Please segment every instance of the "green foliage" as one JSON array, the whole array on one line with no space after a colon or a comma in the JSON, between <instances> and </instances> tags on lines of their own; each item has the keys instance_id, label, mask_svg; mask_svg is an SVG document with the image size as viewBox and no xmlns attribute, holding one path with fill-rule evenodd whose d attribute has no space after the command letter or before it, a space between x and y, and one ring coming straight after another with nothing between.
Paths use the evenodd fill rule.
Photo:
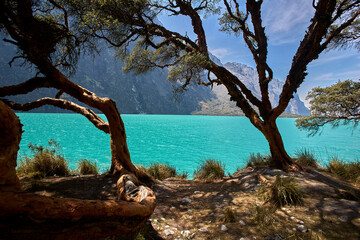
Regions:
<instances>
[{"instance_id":1,"label":"green foliage","mask_svg":"<svg viewBox=\"0 0 360 240\"><path fill-rule=\"evenodd\" d=\"M295 156L296 154L296 162L300 164L301 165L309 167L318 168L319 166L318 162L313 152L305 148L301 148L300 150L296 151Z\"/></svg>"},{"instance_id":2,"label":"green foliage","mask_svg":"<svg viewBox=\"0 0 360 240\"><path fill-rule=\"evenodd\" d=\"M339 82L331 86L322 88L320 87L313 88L307 95L306 99L310 99L311 109L311 114L312 115L296 119L296 126L300 129L309 131L309 135L313 136L316 135L325 124L329 124L333 127L337 127L341 125L353 125L354 129L359 124L360 116L360 82L351 81L350 79L342 82Z\"/></svg>"},{"instance_id":3,"label":"green foliage","mask_svg":"<svg viewBox=\"0 0 360 240\"><path fill-rule=\"evenodd\" d=\"M209 180L222 179L225 175L224 167L222 163L219 161L209 159L207 160L206 160L201 164L199 168L194 171L194 178L196 179Z\"/></svg>"},{"instance_id":4,"label":"green foliage","mask_svg":"<svg viewBox=\"0 0 360 240\"><path fill-rule=\"evenodd\" d=\"M236 218L234 212L231 207L226 207L224 211L224 222L227 223L232 223L236 221Z\"/></svg>"},{"instance_id":5,"label":"green foliage","mask_svg":"<svg viewBox=\"0 0 360 240\"><path fill-rule=\"evenodd\" d=\"M29 143L28 146L29 148L34 154L32 158L25 156L25 158L21 160L17 170L18 174L25 174L37 178L56 175L59 176L64 176L69 175L70 171L68 167L68 163L60 152L61 148L59 144L52 139L48 143L48 147L39 146L35 144Z\"/></svg>"},{"instance_id":6,"label":"green foliage","mask_svg":"<svg viewBox=\"0 0 360 240\"><path fill-rule=\"evenodd\" d=\"M337 157L333 157L333 159L332 159L327 167L327 171L345 180L350 181L356 183L360 183L360 161L353 162L347 163L345 161L341 160Z\"/></svg>"},{"instance_id":7,"label":"green foliage","mask_svg":"<svg viewBox=\"0 0 360 240\"><path fill-rule=\"evenodd\" d=\"M271 166L272 162L272 160L271 155L262 155L259 153L256 154L252 153L251 153L249 158L247 162L247 166L245 167L266 167Z\"/></svg>"},{"instance_id":8,"label":"green foliage","mask_svg":"<svg viewBox=\"0 0 360 240\"><path fill-rule=\"evenodd\" d=\"M303 201L303 193L295 181L293 177L282 177L277 174L274 181L271 185L267 186L263 186L259 189L259 193L267 203L268 202L272 203L274 206L279 207L286 205L294 206L301 205Z\"/></svg>"},{"instance_id":9,"label":"green foliage","mask_svg":"<svg viewBox=\"0 0 360 240\"><path fill-rule=\"evenodd\" d=\"M77 162L78 167L78 171L83 175L94 174L98 174L99 172L99 168L97 166L96 162L94 163L87 159L82 159Z\"/></svg>"},{"instance_id":10,"label":"green foliage","mask_svg":"<svg viewBox=\"0 0 360 240\"><path fill-rule=\"evenodd\" d=\"M154 163L149 167L147 168L145 167L140 165L136 165L136 168L142 171L147 173L156 179L161 180L163 180L169 178L177 178L186 179L188 175L186 172L180 174L177 172L175 167L172 167L166 164Z\"/></svg>"}]
</instances>

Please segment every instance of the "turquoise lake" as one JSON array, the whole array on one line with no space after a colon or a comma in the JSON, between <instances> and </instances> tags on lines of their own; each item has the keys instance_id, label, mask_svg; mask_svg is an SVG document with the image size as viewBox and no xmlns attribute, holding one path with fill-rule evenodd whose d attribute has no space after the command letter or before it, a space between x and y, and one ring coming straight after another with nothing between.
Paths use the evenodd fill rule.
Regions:
<instances>
[{"instance_id":1,"label":"turquoise lake","mask_svg":"<svg viewBox=\"0 0 360 240\"><path fill-rule=\"evenodd\" d=\"M244 167L250 154L259 152L264 154L269 152L268 144L262 134L244 117L200 116L187 115L183 116L175 115L124 115L122 117L124 121L127 135L127 139L132 161L136 164L148 166L152 163L160 162L169 164L181 172L186 171L192 177L193 172L203 160L210 159L220 160L225 164L226 172L232 173L239 167ZM109 136L96 128L84 117L78 114L32 113L17 113L23 125L24 131L20 145L20 157L25 155L32 156L27 146L29 142L46 146L49 139L53 139L61 144L63 154L69 161L70 167L74 169L78 160L84 158L96 161L102 172L110 168L110 140ZM320 136L308 137L306 132L298 130L295 125L295 119L287 118L279 118L278 123L288 153L292 155L301 148L307 148L315 153L322 165L326 165L330 158L334 155L346 161L360 161L360 133L359 129L352 130L347 127L333 128L327 127Z\"/></svg>"}]
</instances>

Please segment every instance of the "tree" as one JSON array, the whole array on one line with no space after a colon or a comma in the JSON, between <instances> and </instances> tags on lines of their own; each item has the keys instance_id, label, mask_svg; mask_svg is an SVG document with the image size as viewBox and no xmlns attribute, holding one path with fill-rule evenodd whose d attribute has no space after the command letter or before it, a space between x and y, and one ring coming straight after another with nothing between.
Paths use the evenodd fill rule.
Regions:
<instances>
[{"instance_id":1,"label":"tree","mask_svg":"<svg viewBox=\"0 0 360 240\"><path fill-rule=\"evenodd\" d=\"M16 85L0 87L0 97L25 94L40 88L54 88L59 91L54 98L45 97L32 102L21 104L4 99L0 99L1 119L1 141L6 144L0 148L1 169L0 190L13 189L1 193L0 202L1 229L8 225L11 227L12 221L20 220L15 234L25 234L19 229L33 223L32 233L37 233L39 238L48 238L52 233L68 238L70 231L71 239L84 235L84 231L94 232L94 236L102 237L120 233L127 233L135 230L144 223L154 210L156 203L152 190L144 187L137 187L136 192L132 186L139 185L138 179L145 182L152 179L140 171L132 164L126 141L126 135L124 125L116 106L115 102L108 98L102 98L74 83L66 75L75 71L77 59L81 53L95 48L96 41L83 33L74 31L70 22L68 13L64 5L60 1L52 0L6 0L0 2L0 31L6 35L5 41L17 47L18 55L11 60L10 65L17 59L22 59L31 66L35 66L38 72L34 77ZM66 199L52 198L19 192L19 182L15 174L16 160L19 141L21 137L21 129L19 121L12 111L6 107L4 103L14 110L27 111L47 104L66 109L83 115L99 129L110 135L111 143L111 173L119 177L118 185L119 201L90 201L75 199ZM108 121L104 121L91 109L60 97L65 93L79 102L104 113ZM60 231L53 228L52 222L66 225L70 221L74 225L70 228ZM90 227L99 222L102 228L100 232L95 228ZM11 136L3 135L5 129ZM28 220L21 220L24 213ZM17 124L7 124L13 120ZM131 196L129 190L134 190ZM4 221L7 217L10 221ZM78 228L74 231L73 226Z\"/></svg>"},{"instance_id":2,"label":"tree","mask_svg":"<svg viewBox=\"0 0 360 240\"><path fill-rule=\"evenodd\" d=\"M146 8L134 8L124 15L122 10L119 10L119 2L115 0L86 2L85 4L78 0L69 0L72 10L77 13L78 21L82 23L82 28L104 39L110 44L118 48L118 55L124 58L126 63L125 70L132 70L137 73L144 72L154 67L169 68L169 80L183 83L183 89L193 81L205 85L221 84L225 86L231 98L255 127L264 135L268 142L270 150L275 166L287 170L295 170L300 168L286 152L283 141L277 126L276 120L288 105L291 98L305 78L308 64L317 58L324 50L336 47L348 47L354 45L359 47L359 27L360 1L352 0L323 0L313 1L313 6L316 11L312 18L305 35L296 52L290 68L277 106L272 106L269 99L268 87L273 78L273 72L267 61L268 45L261 14L262 0L247 0L243 8L237 0L223 0L225 8L220 19L221 30L237 35L242 36L254 59L258 76L261 93L261 98L257 97L245 86L243 82L226 69L214 62L208 52L207 39L203 26L204 15L221 13L219 1L203 0L170 0L158 1L154 0L128 1L127 5L143 4ZM170 30L158 23L156 16L161 13L172 15L181 15L191 20L193 34L181 34ZM117 34L115 30L119 23L125 23L132 26L126 34ZM130 55L129 46L133 49ZM124 40L129 44L123 45Z\"/></svg>"},{"instance_id":3,"label":"tree","mask_svg":"<svg viewBox=\"0 0 360 240\"><path fill-rule=\"evenodd\" d=\"M316 135L325 124L329 124L333 127L337 127L340 125L353 125L354 128L359 124L360 118L360 82L355 82L350 80L346 80L324 88L318 87L312 89L305 98L310 100L311 108L311 115L309 116L303 117L296 119L296 126L301 129L309 131L309 135L313 136Z\"/></svg>"}]
</instances>

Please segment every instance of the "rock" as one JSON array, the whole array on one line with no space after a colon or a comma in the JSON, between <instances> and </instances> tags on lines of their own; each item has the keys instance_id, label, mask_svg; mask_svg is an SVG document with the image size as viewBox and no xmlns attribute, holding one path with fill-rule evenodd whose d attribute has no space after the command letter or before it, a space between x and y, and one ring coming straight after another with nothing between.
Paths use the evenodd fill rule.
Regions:
<instances>
[{"instance_id":1,"label":"rock","mask_svg":"<svg viewBox=\"0 0 360 240\"><path fill-rule=\"evenodd\" d=\"M201 231L199 232L209 232L209 230L205 227L203 227L197 230Z\"/></svg>"},{"instance_id":2,"label":"rock","mask_svg":"<svg viewBox=\"0 0 360 240\"><path fill-rule=\"evenodd\" d=\"M166 219L162 217L161 220L163 221L167 220Z\"/></svg>"},{"instance_id":3,"label":"rock","mask_svg":"<svg viewBox=\"0 0 360 240\"><path fill-rule=\"evenodd\" d=\"M190 235L190 231L189 230L188 230L181 231L181 234L185 237L189 237Z\"/></svg>"},{"instance_id":4,"label":"rock","mask_svg":"<svg viewBox=\"0 0 360 240\"><path fill-rule=\"evenodd\" d=\"M246 209L245 214L250 215L252 214L252 212L248 210L247 211Z\"/></svg>"},{"instance_id":5,"label":"rock","mask_svg":"<svg viewBox=\"0 0 360 240\"><path fill-rule=\"evenodd\" d=\"M349 218L347 217L349 216L343 215L341 216L339 217L341 218L339 218L341 222L347 222Z\"/></svg>"},{"instance_id":6,"label":"rock","mask_svg":"<svg viewBox=\"0 0 360 240\"><path fill-rule=\"evenodd\" d=\"M247 224L242 220L240 218L239 223L239 224L245 226Z\"/></svg>"},{"instance_id":7,"label":"rock","mask_svg":"<svg viewBox=\"0 0 360 240\"><path fill-rule=\"evenodd\" d=\"M166 225L165 228L170 228L170 226L168 225Z\"/></svg>"},{"instance_id":8,"label":"rock","mask_svg":"<svg viewBox=\"0 0 360 240\"><path fill-rule=\"evenodd\" d=\"M307 231L307 227L301 224L302 225L298 225L297 228L298 230L302 232L306 232Z\"/></svg>"},{"instance_id":9,"label":"rock","mask_svg":"<svg viewBox=\"0 0 360 240\"><path fill-rule=\"evenodd\" d=\"M190 235L189 239L191 239L195 237L196 233L194 233Z\"/></svg>"},{"instance_id":10,"label":"rock","mask_svg":"<svg viewBox=\"0 0 360 240\"><path fill-rule=\"evenodd\" d=\"M291 216L290 219L292 219L292 220L296 218L293 216Z\"/></svg>"},{"instance_id":11,"label":"rock","mask_svg":"<svg viewBox=\"0 0 360 240\"><path fill-rule=\"evenodd\" d=\"M164 232L166 236L173 235L175 232L171 230L167 229L164 231Z\"/></svg>"},{"instance_id":12,"label":"rock","mask_svg":"<svg viewBox=\"0 0 360 240\"><path fill-rule=\"evenodd\" d=\"M297 222L300 224L304 224L304 221L300 220Z\"/></svg>"},{"instance_id":13,"label":"rock","mask_svg":"<svg viewBox=\"0 0 360 240\"><path fill-rule=\"evenodd\" d=\"M251 239L244 237L242 237L238 240L249 240Z\"/></svg>"},{"instance_id":14,"label":"rock","mask_svg":"<svg viewBox=\"0 0 360 240\"><path fill-rule=\"evenodd\" d=\"M227 231L228 229L229 228L224 225L222 225L221 228L222 231Z\"/></svg>"},{"instance_id":15,"label":"rock","mask_svg":"<svg viewBox=\"0 0 360 240\"><path fill-rule=\"evenodd\" d=\"M191 199L187 198L182 198L181 202L184 203L190 203L193 201Z\"/></svg>"},{"instance_id":16,"label":"rock","mask_svg":"<svg viewBox=\"0 0 360 240\"><path fill-rule=\"evenodd\" d=\"M188 212L192 212L192 210L190 209L187 210Z\"/></svg>"}]
</instances>

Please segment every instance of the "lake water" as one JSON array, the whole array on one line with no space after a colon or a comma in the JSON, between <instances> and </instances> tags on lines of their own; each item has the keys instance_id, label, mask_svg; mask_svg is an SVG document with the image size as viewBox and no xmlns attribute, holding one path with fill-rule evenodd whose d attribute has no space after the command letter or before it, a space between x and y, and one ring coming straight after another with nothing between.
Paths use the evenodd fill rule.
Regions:
<instances>
[{"instance_id":1,"label":"lake water","mask_svg":"<svg viewBox=\"0 0 360 240\"><path fill-rule=\"evenodd\" d=\"M188 172L190 177L202 161L208 159L220 160L225 164L226 172L233 173L237 167L244 167L250 154L259 152L264 154L269 152L268 144L262 134L244 117L157 115L126 115L122 115L125 125L129 149L133 163L148 166L152 163L159 162L170 164L179 170ZM76 168L76 163L79 159L84 158L96 161L102 172L110 168L110 140L109 136L96 128L84 117L78 114L32 113L17 113L23 125L23 133L19 152L21 156L27 155L32 156L27 146L29 142L46 145L49 139L53 139L61 144L63 154L69 161L71 168ZM345 161L360 160L360 129L353 130L346 127L335 128L327 127L320 136L308 137L306 132L298 130L295 126L295 119L281 118L278 123L288 153L292 155L298 150L304 147L314 152L324 166L334 154Z\"/></svg>"}]
</instances>

